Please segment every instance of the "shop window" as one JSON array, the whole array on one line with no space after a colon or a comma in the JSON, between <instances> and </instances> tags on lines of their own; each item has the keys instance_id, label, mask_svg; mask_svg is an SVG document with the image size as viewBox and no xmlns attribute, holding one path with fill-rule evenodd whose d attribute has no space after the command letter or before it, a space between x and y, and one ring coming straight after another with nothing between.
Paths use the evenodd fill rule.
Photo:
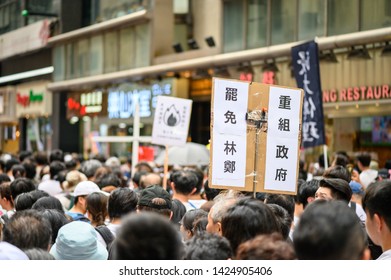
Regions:
<instances>
[{"instance_id":1,"label":"shop window","mask_svg":"<svg viewBox=\"0 0 391 280\"><path fill-rule=\"evenodd\" d=\"M359 0L328 0L328 9L327 7L328 14L327 23L328 21L328 36L344 34L359 31L358 21L359 17Z\"/></svg>"},{"instance_id":2,"label":"shop window","mask_svg":"<svg viewBox=\"0 0 391 280\"><path fill-rule=\"evenodd\" d=\"M367 30L379 28L387 27L391 26L391 1L387 0L375 0L377 1L369 0L361 0L361 12L360 17L361 21L360 24L361 30Z\"/></svg>"},{"instance_id":3,"label":"shop window","mask_svg":"<svg viewBox=\"0 0 391 280\"><path fill-rule=\"evenodd\" d=\"M104 37L104 72L107 73L113 72L117 70L118 62L118 47L117 32L113 31L115 32L110 32L105 34Z\"/></svg>"},{"instance_id":4,"label":"shop window","mask_svg":"<svg viewBox=\"0 0 391 280\"><path fill-rule=\"evenodd\" d=\"M296 40L295 36L296 32L295 25L296 27L296 1L288 0L275 0L271 2L271 12L272 10L271 19L271 44L273 45L285 43L292 42Z\"/></svg>"},{"instance_id":5,"label":"shop window","mask_svg":"<svg viewBox=\"0 0 391 280\"><path fill-rule=\"evenodd\" d=\"M65 79L65 46L58 46L54 48L53 53L54 73L53 72L54 81L60 81Z\"/></svg>"},{"instance_id":6,"label":"shop window","mask_svg":"<svg viewBox=\"0 0 391 280\"><path fill-rule=\"evenodd\" d=\"M103 44L103 37L102 35L98 35L93 37L92 37L90 41L90 51L89 58L90 56L89 63L89 71L90 75L95 75L102 74L103 72L103 63L104 59Z\"/></svg>"},{"instance_id":7,"label":"shop window","mask_svg":"<svg viewBox=\"0 0 391 280\"><path fill-rule=\"evenodd\" d=\"M245 48L244 43L244 32L245 28L244 23L245 19L244 14L244 8L246 1L235 1L232 0L224 2L223 15L224 27L223 36L224 48L224 52L229 52L241 50Z\"/></svg>"},{"instance_id":8,"label":"shop window","mask_svg":"<svg viewBox=\"0 0 391 280\"><path fill-rule=\"evenodd\" d=\"M21 27L22 22L20 19L20 14L21 10L19 1L5 0L0 0L0 35L16 29L20 27Z\"/></svg>"},{"instance_id":9,"label":"shop window","mask_svg":"<svg viewBox=\"0 0 391 280\"><path fill-rule=\"evenodd\" d=\"M135 39L134 32L134 28L125 28L127 29L122 29L120 32L120 42L119 49L120 47L119 53L120 57L119 61L120 65L120 70L129 69L130 67L131 69L134 64L135 57L134 46Z\"/></svg>"},{"instance_id":10,"label":"shop window","mask_svg":"<svg viewBox=\"0 0 391 280\"><path fill-rule=\"evenodd\" d=\"M321 0L300 0L299 5L299 18L298 16L299 31L298 29L299 40L307 40L315 38L317 36L324 36L324 29L325 21L324 17L325 13L324 14L325 8L325 1Z\"/></svg>"},{"instance_id":11,"label":"shop window","mask_svg":"<svg viewBox=\"0 0 391 280\"><path fill-rule=\"evenodd\" d=\"M248 25L247 32L247 48L253 48L262 47L267 45L267 29L268 19L267 15L268 11L267 6L268 0L250 0L247 7L248 12L247 27Z\"/></svg>"},{"instance_id":12,"label":"shop window","mask_svg":"<svg viewBox=\"0 0 391 280\"><path fill-rule=\"evenodd\" d=\"M141 67L150 65L150 38L149 25L139 25L135 27L135 43L136 47L135 56L135 67Z\"/></svg>"},{"instance_id":13,"label":"shop window","mask_svg":"<svg viewBox=\"0 0 391 280\"><path fill-rule=\"evenodd\" d=\"M75 51L74 44L72 43L70 43L65 46L66 51L65 56L66 54L66 77L67 79L71 79L74 78L75 74Z\"/></svg>"},{"instance_id":14,"label":"shop window","mask_svg":"<svg viewBox=\"0 0 391 280\"><path fill-rule=\"evenodd\" d=\"M87 76L89 73L89 40L87 39L82 39L77 42L76 47L77 49L76 54L77 52L75 63L76 63L75 72L75 77L80 77Z\"/></svg>"}]
</instances>

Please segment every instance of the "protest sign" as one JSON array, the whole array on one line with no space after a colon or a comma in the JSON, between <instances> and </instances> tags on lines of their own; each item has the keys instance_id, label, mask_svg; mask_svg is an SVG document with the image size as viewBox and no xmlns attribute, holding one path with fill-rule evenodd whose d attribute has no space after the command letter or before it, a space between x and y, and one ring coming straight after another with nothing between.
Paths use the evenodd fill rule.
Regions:
<instances>
[{"instance_id":1,"label":"protest sign","mask_svg":"<svg viewBox=\"0 0 391 280\"><path fill-rule=\"evenodd\" d=\"M210 183L213 188L233 189L245 191L295 194L297 190L297 183L300 146L303 97L304 93L302 89L290 88L272 85L214 78L213 80L211 118Z\"/></svg>"}]
</instances>

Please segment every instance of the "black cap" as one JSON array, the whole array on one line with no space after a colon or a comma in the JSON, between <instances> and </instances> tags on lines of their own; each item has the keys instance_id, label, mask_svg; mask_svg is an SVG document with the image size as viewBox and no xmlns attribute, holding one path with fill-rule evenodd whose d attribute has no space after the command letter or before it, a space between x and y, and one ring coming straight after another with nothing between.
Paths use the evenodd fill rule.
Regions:
<instances>
[{"instance_id":1,"label":"black cap","mask_svg":"<svg viewBox=\"0 0 391 280\"><path fill-rule=\"evenodd\" d=\"M172 209L172 201L169 193L165 190L164 190L162 186L156 185L152 185L142 190L139 197L138 205L141 206L145 206L157 209ZM161 204L155 203L152 201L156 198L164 199L165 203Z\"/></svg>"}]
</instances>

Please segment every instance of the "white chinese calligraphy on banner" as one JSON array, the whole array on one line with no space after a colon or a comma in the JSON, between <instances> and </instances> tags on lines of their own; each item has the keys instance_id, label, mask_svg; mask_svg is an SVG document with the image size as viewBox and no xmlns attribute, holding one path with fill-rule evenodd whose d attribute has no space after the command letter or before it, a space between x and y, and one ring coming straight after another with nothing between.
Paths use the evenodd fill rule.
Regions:
<instances>
[{"instance_id":1,"label":"white chinese calligraphy on banner","mask_svg":"<svg viewBox=\"0 0 391 280\"><path fill-rule=\"evenodd\" d=\"M212 148L213 152L212 161L212 185L218 185L238 187L244 187L245 183L246 161L246 132L247 124L245 118L247 112L248 100L249 83L218 79L214 79L213 124L213 137Z\"/></svg>"},{"instance_id":2,"label":"white chinese calligraphy on banner","mask_svg":"<svg viewBox=\"0 0 391 280\"><path fill-rule=\"evenodd\" d=\"M165 96L158 96L153 126L152 137L152 144L178 146L185 145L187 138L191 112L192 100Z\"/></svg>"},{"instance_id":3,"label":"white chinese calligraphy on banner","mask_svg":"<svg viewBox=\"0 0 391 280\"><path fill-rule=\"evenodd\" d=\"M301 110L300 112L301 91L297 90L284 88L270 87L268 117L268 128L266 154L265 181L265 190L269 190L295 192L297 176L297 169L300 126L299 128Z\"/></svg>"}]
</instances>

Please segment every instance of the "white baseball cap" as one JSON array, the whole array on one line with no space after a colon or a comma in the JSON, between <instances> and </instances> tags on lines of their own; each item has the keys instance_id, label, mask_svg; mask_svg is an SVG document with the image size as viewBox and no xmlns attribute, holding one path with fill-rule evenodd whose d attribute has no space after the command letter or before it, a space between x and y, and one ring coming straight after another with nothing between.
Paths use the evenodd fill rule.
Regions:
<instances>
[{"instance_id":1,"label":"white baseball cap","mask_svg":"<svg viewBox=\"0 0 391 280\"><path fill-rule=\"evenodd\" d=\"M103 191L99 188L97 184L91 181L83 181L79 183L78 183L73 193L72 194L73 197L88 195L92 193L97 192L102 193L108 196L110 194L108 193Z\"/></svg>"}]
</instances>

